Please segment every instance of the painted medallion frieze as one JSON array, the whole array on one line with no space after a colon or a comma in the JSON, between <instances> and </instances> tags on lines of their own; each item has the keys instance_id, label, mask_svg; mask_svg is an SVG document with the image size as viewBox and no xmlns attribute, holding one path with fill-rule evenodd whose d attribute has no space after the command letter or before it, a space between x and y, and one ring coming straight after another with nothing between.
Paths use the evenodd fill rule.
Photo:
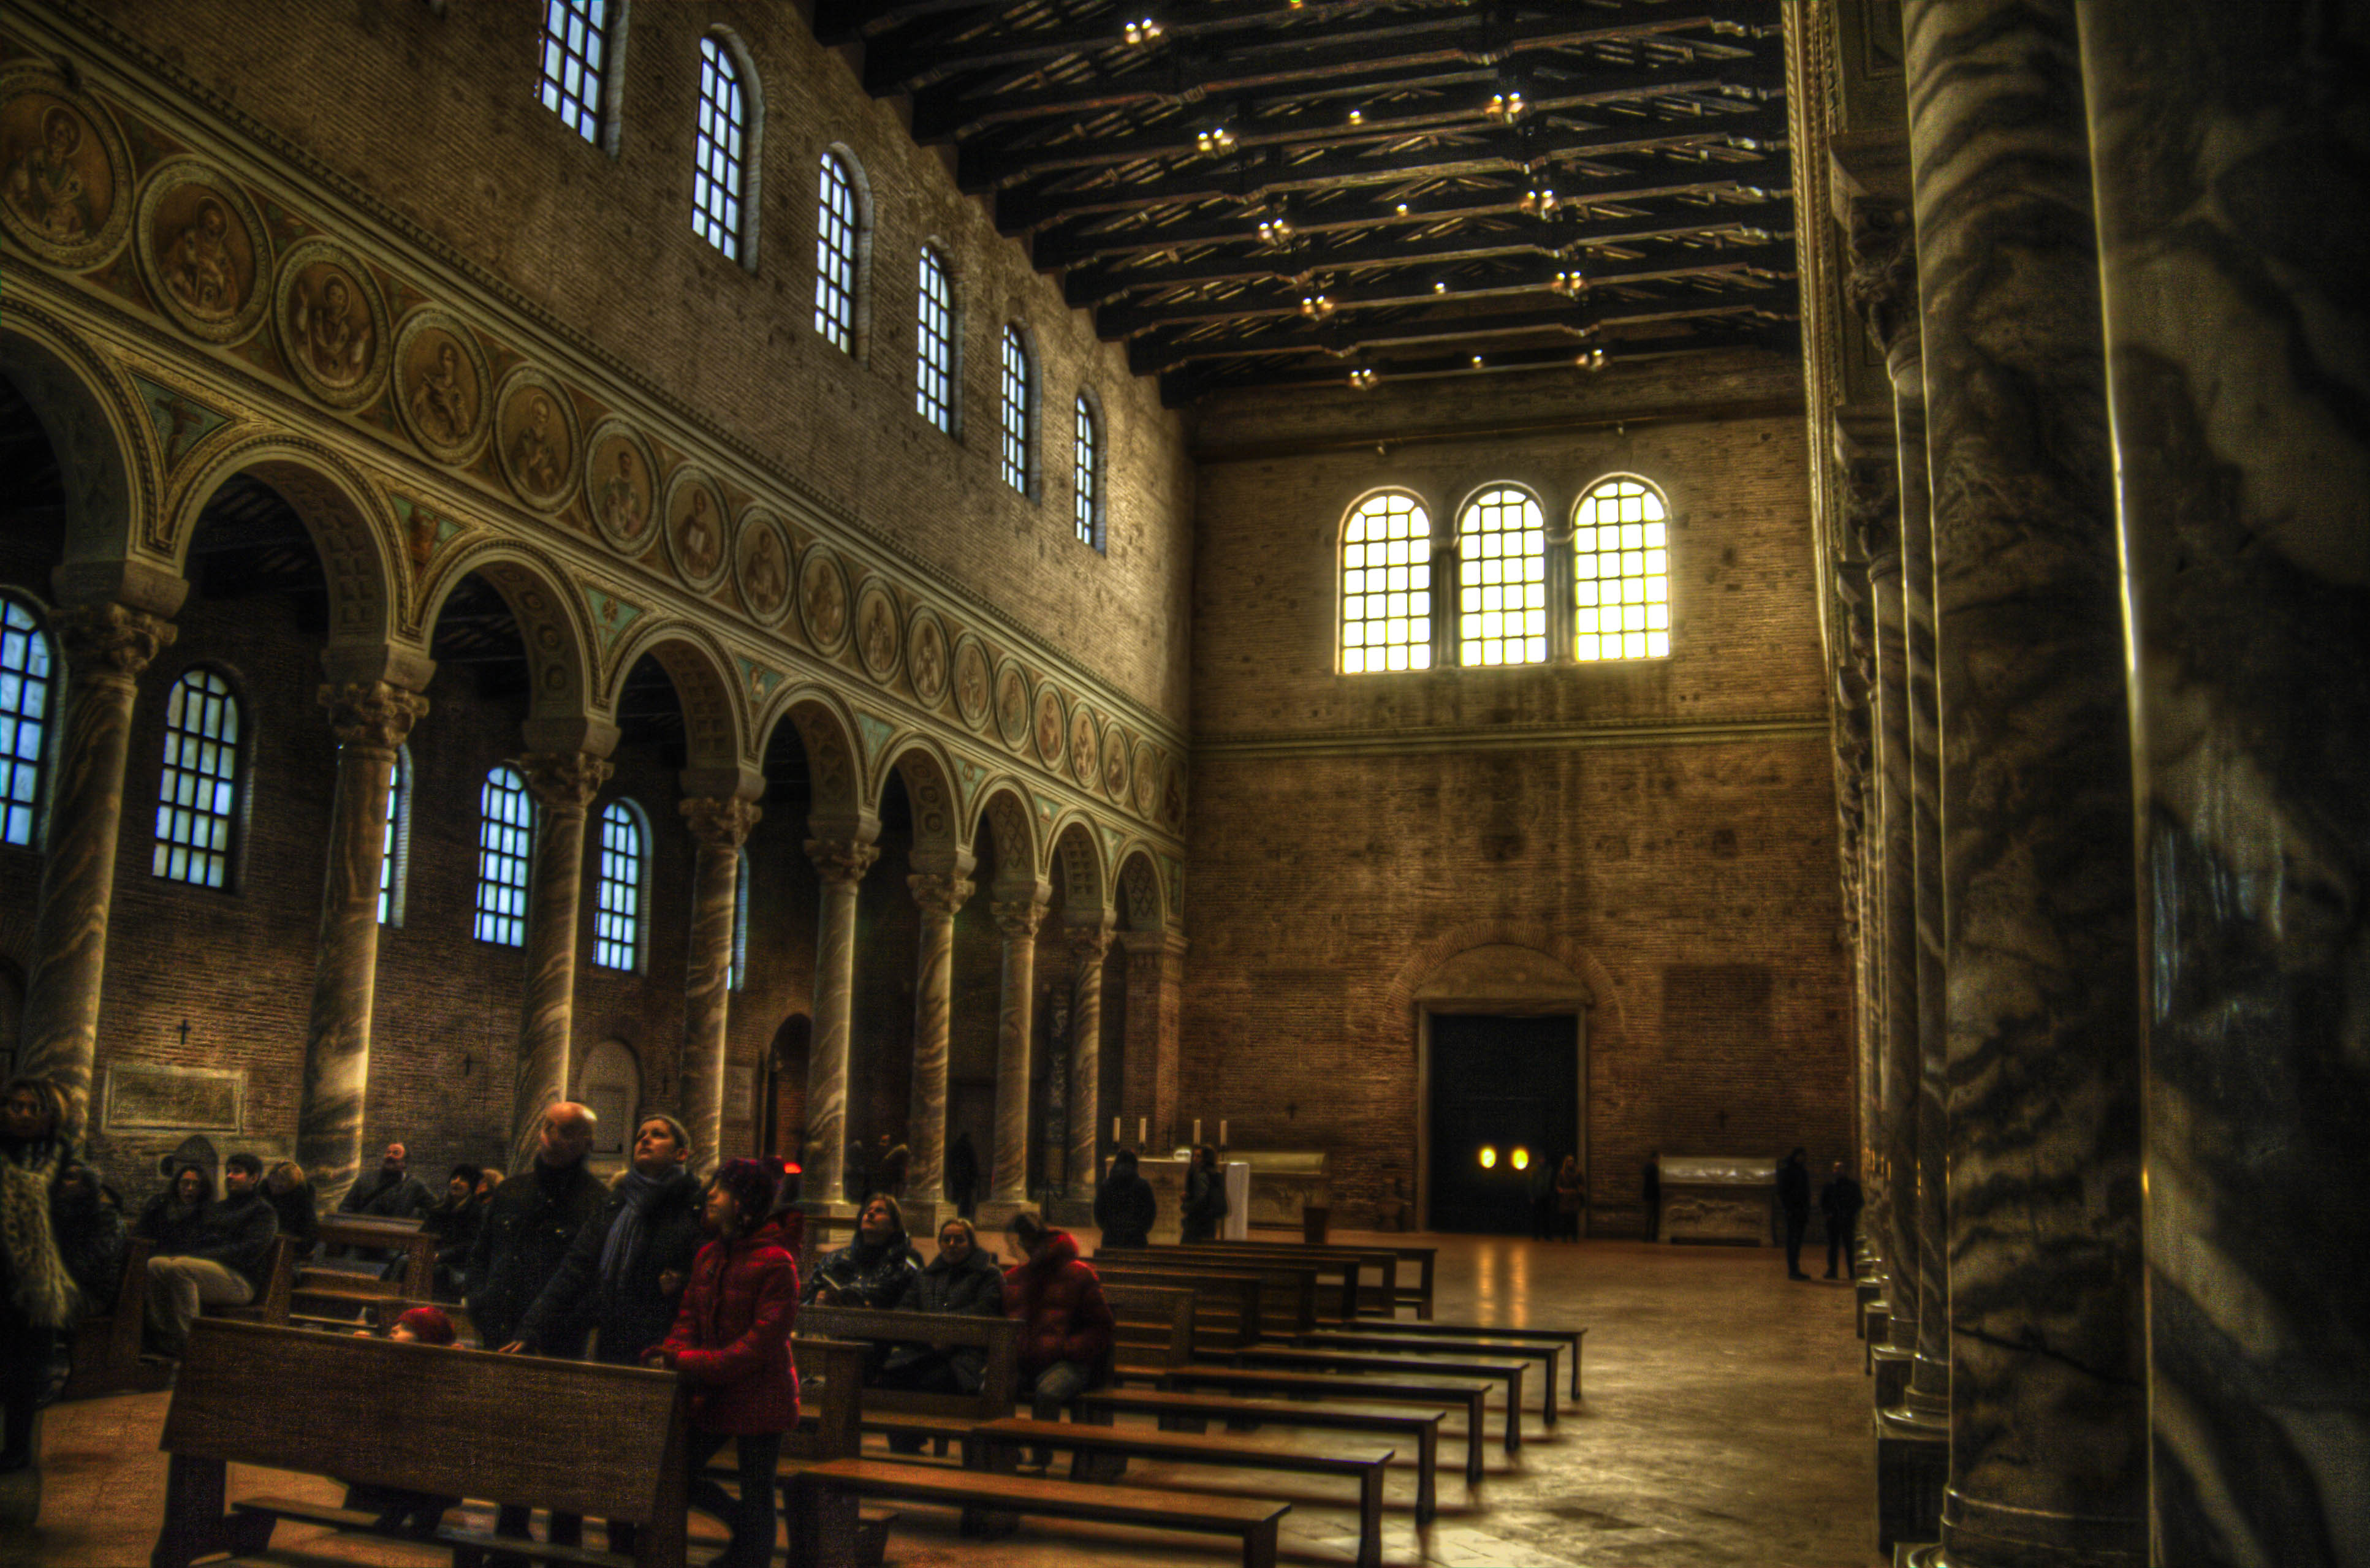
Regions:
<instances>
[{"instance_id":1,"label":"painted medallion frieze","mask_svg":"<svg viewBox=\"0 0 2370 1568\"><path fill-rule=\"evenodd\" d=\"M548 374L531 366L520 365L504 377L497 399L496 439L503 474L521 498L535 509L551 513L563 509L576 490L576 459L581 444L572 401Z\"/></svg>"},{"instance_id":2,"label":"painted medallion frieze","mask_svg":"<svg viewBox=\"0 0 2370 1568\"><path fill-rule=\"evenodd\" d=\"M121 136L104 109L43 66L25 64L0 73L0 221L12 237L40 258L59 267L80 269L97 267L115 254L130 226L132 210L131 163Z\"/></svg>"},{"instance_id":3,"label":"painted medallion frieze","mask_svg":"<svg viewBox=\"0 0 2370 1568\"><path fill-rule=\"evenodd\" d=\"M395 387L398 412L406 429L426 454L447 463L466 464L483 448L490 426L491 376L487 359L474 335L452 315L432 307L412 311L399 328L395 355Z\"/></svg>"},{"instance_id":4,"label":"painted medallion frieze","mask_svg":"<svg viewBox=\"0 0 2370 1568\"><path fill-rule=\"evenodd\" d=\"M365 267L344 247L328 239L310 238L291 247L282 260L274 291L274 320L282 354L306 390L324 404L341 410L361 407L376 396L385 378L390 355L387 306Z\"/></svg>"},{"instance_id":5,"label":"painted medallion frieze","mask_svg":"<svg viewBox=\"0 0 2370 1568\"><path fill-rule=\"evenodd\" d=\"M733 555L737 585L742 603L753 619L768 629L779 624L789 609L789 563L792 557L787 533L779 520L764 508L753 507L745 512L738 527Z\"/></svg>"},{"instance_id":6,"label":"painted medallion frieze","mask_svg":"<svg viewBox=\"0 0 2370 1568\"><path fill-rule=\"evenodd\" d=\"M1084 704L1073 707L1069 729L1068 750L1073 776L1081 787L1091 789L1096 780L1099 752L1098 731L1093 716Z\"/></svg>"},{"instance_id":7,"label":"painted medallion frieze","mask_svg":"<svg viewBox=\"0 0 2370 1568\"><path fill-rule=\"evenodd\" d=\"M867 673L883 684L893 677L898 666L902 640L899 615L893 597L885 584L876 578L864 583L857 600L858 657Z\"/></svg>"},{"instance_id":8,"label":"painted medallion frieze","mask_svg":"<svg viewBox=\"0 0 2370 1568\"><path fill-rule=\"evenodd\" d=\"M851 624L848 590L845 575L834 556L819 546L810 549L800 568L799 600L801 622L810 641L819 653L834 655L847 645Z\"/></svg>"},{"instance_id":9,"label":"painted medallion frieze","mask_svg":"<svg viewBox=\"0 0 2370 1568\"><path fill-rule=\"evenodd\" d=\"M658 469L650 444L626 421L613 418L597 424L586 444L585 494L596 525L608 543L629 558L639 557L649 547L658 509Z\"/></svg>"},{"instance_id":10,"label":"painted medallion frieze","mask_svg":"<svg viewBox=\"0 0 2370 1568\"><path fill-rule=\"evenodd\" d=\"M909 623L906 640L906 671L915 698L926 707L937 708L948 690L949 665L946 634L937 615L926 607L917 607Z\"/></svg>"},{"instance_id":11,"label":"painted medallion frieze","mask_svg":"<svg viewBox=\"0 0 2370 1568\"><path fill-rule=\"evenodd\" d=\"M1029 681L1018 660L1007 658L998 667L995 690L995 716L999 734L1007 746L1017 750L1026 745L1030 730L1030 701Z\"/></svg>"},{"instance_id":12,"label":"painted medallion frieze","mask_svg":"<svg viewBox=\"0 0 2370 1568\"><path fill-rule=\"evenodd\" d=\"M984 729L992 715L992 668L984 644L974 635L963 634L957 640L953 659L953 680L957 710L963 723L975 731Z\"/></svg>"},{"instance_id":13,"label":"painted medallion frieze","mask_svg":"<svg viewBox=\"0 0 2370 1568\"><path fill-rule=\"evenodd\" d=\"M155 302L185 333L204 341L222 344L242 342L259 328L269 299L263 281L270 275L270 246L264 223L242 189L200 159L184 156L167 160L147 177L135 212L135 253L143 278Z\"/></svg>"},{"instance_id":14,"label":"painted medallion frieze","mask_svg":"<svg viewBox=\"0 0 2370 1568\"><path fill-rule=\"evenodd\" d=\"M1039 685L1034 703L1034 740L1039 757L1046 767L1058 773L1064 754L1066 714L1063 696L1051 681Z\"/></svg>"},{"instance_id":15,"label":"painted medallion frieze","mask_svg":"<svg viewBox=\"0 0 2370 1568\"><path fill-rule=\"evenodd\" d=\"M686 465L671 475L666 490L666 544L669 559L685 586L699 593L710 590L721 580L728 563L725 507L715 482L703 472Z\"/></svg>"}]
</instances>

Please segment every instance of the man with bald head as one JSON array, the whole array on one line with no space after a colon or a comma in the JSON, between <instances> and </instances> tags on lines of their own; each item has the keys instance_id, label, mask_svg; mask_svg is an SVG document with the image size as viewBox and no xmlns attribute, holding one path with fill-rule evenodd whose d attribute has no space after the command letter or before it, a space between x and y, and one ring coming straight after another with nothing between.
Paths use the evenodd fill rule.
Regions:
<instances>
[{"instance_id":1,"label":"man with bald head","mask_svg":"<svg viewBox=\"0 0 2370 1568\"><path fill-rule=\"evenodd\" d=\"M423 1183L408 1173L406 1145L398 1142L385 1145L378 1171L357 1179L339 1204L340 1212L369 1216L408 1219L426 1213L435 1200Z\"/></svg>"},{"instance_id":2,"label":"man with bald head","mask_svg":"<svg viewBox=\"0 0 2370 1568\"><path fill-rule=\"evenodd\" d=\"M529 1170L501 1183L489 1202L466 1268L468 1312L480 1345L489 1349L519 1341L524 1317L555 1276L585 1223L603 1212L609 1194L586 1165L595 1131L595 1115L582 1104L560 1103L546 1110L536 1138L535 1158ZM581 1545L581 1517L556 1513L550 1524L553 1545ZM527 1509L504 1506L498 1519L498 1532L519 1537L526 1533ZM545 1341L540 1347L551 1355L572 1357L583 1353L583 1333L580 1329L569 1345Z\"/></svg>"}]
</instances>

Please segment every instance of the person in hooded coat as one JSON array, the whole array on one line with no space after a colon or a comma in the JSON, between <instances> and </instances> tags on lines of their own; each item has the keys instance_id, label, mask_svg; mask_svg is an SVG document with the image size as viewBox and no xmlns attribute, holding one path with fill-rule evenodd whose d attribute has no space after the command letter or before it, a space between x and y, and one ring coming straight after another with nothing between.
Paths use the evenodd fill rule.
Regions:
<instances>
[{"instance_id":1,"label":"person in hooded coat","mask_svg":"<svg viewBox=\"0 0 2370 1568\"><path fill-rule=\"evenodd\" d=\"M1213 1147L1204 1144L1194 1148L1187 1179L1180 1241L1191 1242L1219 1240L1229 1208L1224 1173Z\"/></svg>"},{"instance_id":2,"label":"person in hooded coat","mask_svg":"<svg viewBox=\"0 0 2370 1568\"><path fill-rule=\"evenodd\" d=\"M36 1424L63 1333L71 1327L78 1299L75 1287L55 1242L52 1217L56 1185L74 1153L65 1134L68 1108L63 1091L46 1079L18 1078L0 1093L0 1473L29 1471L37 1460Z\"/></svg>"},{"instance_id":3,"label":"person in hooded coat","mask_svg":"<svg viewBox=\"0 0 2370 1568\"><path fill-rule=\"evenodd\" d=\"M1094 1216L1104 1247L1138 1248L1149 1245L1151 1230L1157 1221L1157 1198L1152 1187L1140 1174L1138 1157L1132 1150L1122 1149L1115 1153L1110 1171L1098 1191L1094 1205Z\"/></svg>"},{"instance_id":4,"label":"person in hooded coat","mask_svg":"<svg viewBox=\"0 0 2370 1568\"><path fill-rule=\"evenodd\" d=\"M1050 1228L1039 1215L1024 1209L1007 1221L1007 1233L1025 1259L1006 1274L1003 1288L1004 1312L1024 1325L1019 1350L1020 1383L1028 1390L1035 1419L1057 1421L1075 1396L1109 1378L1115 1320L1094 1269L1080 1260L1076 1242L1068 1232ZM1041 1469L1050 1462L1050 1454L1041 1448L1032 1455L1030 1464Z\"/></svg>"},{"instance_id":5,"label":"person in hooded coat","mask_svg":"<svg viewBox=\"0 0 2370 1568\"><path fill-rule=\"evenodd\" d=\"M867 1201L859 1216L857 1238L848 1245L824 1255L806 1287L806 1300L814 1305L886 1310L897 1309L921 1271L920 1259L908 1242L900 1208L895 1199L878 1194Z\"/></svg>"}]
</instances>

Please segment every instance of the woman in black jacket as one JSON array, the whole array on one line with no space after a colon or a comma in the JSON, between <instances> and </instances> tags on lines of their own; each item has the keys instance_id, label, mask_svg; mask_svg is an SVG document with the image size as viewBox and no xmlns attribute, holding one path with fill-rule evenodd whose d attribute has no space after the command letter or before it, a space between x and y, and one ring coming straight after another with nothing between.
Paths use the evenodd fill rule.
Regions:
<instances>
[{"instance_id":1,"label":"woman in black jacket","mask_svg":"<svg viewBox=\"0 0 2370 1568\"><path fill-rule=\"evenodd\" d=\"M1187 1181L1181 1240L1187 1242L1214 1241L1220 1237L1223 1222L1229 1212L1223 1169L1219 1166L1214 1150L1205 1144L1195 1148Z\"/></svg>"},{"instance_id":2,"label":"woman in black jacket","mask_svg":"<svg viewBox=\"0 0 2370 1568\"><path fill-rule=\"evenodd\" d=\"M1095 1198L1094 1214L1103 1247L1140 1248L1150 1244L1150 1232L1157 1219L1157 1200L1150 1185L1139 1174L1137 1155L1132 1150L1123 1149L1115 1153L1110 1172L1100 1186Z\"/></svg>"},{"instance_id":3,"label":"woman in black jacket","mask_svg":"<svg viewBox=\"0 0 2370 1568\"><path fill-rule=\"evenodd\" d=\"M175 1173L170 1185L147 1201L132 1229L133 1236L155 1242L155 1254L167 1256L188 1253L196 1244L213 1190L211 1174L194 1163L181 1165Z\"/></svg>"},{"instance_id":4,"label":"woman in black jacket","mask_svg":"<svg viewBox=\"0 0 2370 1568\"><path fill-rule=\"evenodd\" d=\"M1002 1317L1003 1272L992 1253L979 1247L972 1222L954 1217L939 1228L937 1255L914 1279L899 1306L901 1310L954 1316ZM987 1353L982 1346L901 1344L890 1353L877 1380L881 1387L969 1394L978 1392L984 1379Z\"/></svg>"},{"instance_id":5,"label":"woman in black jacket","mask_svg":"<svg viewBox=\"0 0 2370 1568\"><path fill-rule=\"evenodd\" d=\"M805 1300L819 1305L885 1310L898 1308L920 1271L920 1259L908 1242L899 1207L892 1197L878 1195L868 1200L859 1216L856 1241L824 1256L805 1288Z\"/></svg>"}]
</instances>

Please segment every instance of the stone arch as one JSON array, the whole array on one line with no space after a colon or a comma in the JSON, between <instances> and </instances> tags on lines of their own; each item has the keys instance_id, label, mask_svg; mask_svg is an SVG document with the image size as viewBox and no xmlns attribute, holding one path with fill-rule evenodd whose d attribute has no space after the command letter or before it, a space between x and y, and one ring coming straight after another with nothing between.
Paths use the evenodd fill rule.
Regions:
<instances>
[{"instance_id":1,"label":"stone arch","mask_svg":"<svg viewBox=\"0 0 2370 1568\"><path fill-rule=\"evenodd\" d=\"M530 715L534 718L572 719L591 713L594 670L588 631L577 614L578 596L564 590L565 576L558 565L532 547L511 541L493 540L465 545L436 565L435 573L421 592L420 635L431 638L447 599L470 574L481 575L503 601L516 621L531 670Z\"/></svg>"},{"instance_id":2,"label":"stone arch","mask_svg":"<svg viewBox=\"0 0 2370 1568\"><path fill-rule=\"evenodd\" d=\"M1461 923L1426 942L1410 954L1385 988L1378 1003L1386 1018L1412 1017L1416 993L1424 981L1458 956L1477 948L1500 945L1527 948L1553 958L1578 976L1585 987L1591 1049L1624 1043L1627 1032L1626 1017L1610 973L1592 951L1562 934L1528 922L1506 920L1486 920Z\"/></svg>"},{"instance_id":3,"label":"stone arch","mask_svg":"<svg viewBox=\"0 0 2370 1568\"><path fill-rule=\"evenodd\" d=\"M1168 930L1166 890L1156 860L1148 849L1137 844L1122 853L1117 878L1117 911L1121 926L1127 931L1159 932Z\"/></svg>"},{"instance_id":4,"label":"stone arch","mask_svg":"<svg viewBox=\"0 0 2370 1568\"><path fill-rule=\"evenodd\" d=\"M1110 910L1112 901L1099 837L1091 819L1084 812L1075 811L1065 814L1053 830L1050 859L1060 863L1064 879L1064 920L1073 924L1093 923Z\"/></svg>"},{"instance_id":5,"label":"stone arch","mask_svg":"<svg viewBox=\"0 0 2370 1568\"><path fill-rule=\"evenodd\" d=\"M967 850L954 767L941 746L926 737L907 736L895 742L897 749L872 793L876 810L892 772L903 781L912 809L914 823L914 853L917 858L934 856L949 859Z\"/></svg>"},{"instance_id":6,"label":"stone arch","mask_svg":"<svg viewBox=\"0 0 2370 1568\"><path fill-rule=\"evenodd\" d=\"M971 841L976 845L980 832L986 830L995 847L998 884L1027 884L1040 879L1044 863L1027 792L1016 779L1001 775L984 786L971 823Z\"/></svg>"},{"instance_id":7,"label":"stone arch","mask_svg":"<svg viewBox=\"0 0 2370 1568\"><path fill-rule=\"evenodd\" d=\"M841 697L824 687L801 684L783 692L757 726L754 755L763 760L776 729L783 721L791 724L806 754L811 788L811 826L827 835L856 830L861 823L877 823L877 814L864 788L854 716Z\"/></svg>"},{"instance_id":8,"label":"stone arch","mask_svg":"<svg viewBox=\"0 0 2370 1568\"><path fill-rule=\"evenodd\" d=\"M56 452L66 496L64 562L116 562L154 550L158 476L136 404L107 365L40 307L17 299L0 330L0 372L17 385Z\"/></svg>"},{"instance_id":9,"label":"stone arch","mask_svg":"<svg viewBox=\"0 0 2370 1568\"><path fill-rule=\"evenodd\" d=\"M624 684L643 656L654 657L672 682L685 717L687 763L692 768L738 769L745 753L743 718L728 654L710 634L682 621L662 622L627 636L611 669L602 704L604 712L614 713Z\"/></svg>"},{"instance_id":10,"label":"stone arch","mask_svg":"<svg viewBox=\"0 0 2370 1568\"><path fill-rule=\"evenodd\" d=\"M321 559L328 594L329 647L378 647L399 638L395 611L400 571L392 545L395 529L364 476L337 453L305 440L267 431L231 445L215 454L180 491L167 536L175 571L182 572L202 509L224 483L240 475L249 475L279 494L304 526Z\"/></svg>"}]
</instances>

